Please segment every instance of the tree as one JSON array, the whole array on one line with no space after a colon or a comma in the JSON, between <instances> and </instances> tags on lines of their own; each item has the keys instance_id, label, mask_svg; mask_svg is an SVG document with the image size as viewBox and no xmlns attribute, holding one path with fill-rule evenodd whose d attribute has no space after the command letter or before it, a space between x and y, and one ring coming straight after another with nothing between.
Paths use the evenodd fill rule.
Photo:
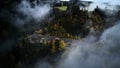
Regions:
<instances>
[{"instance_id":1,"label":"tree","mask_svg":"<svg viewBox=\"0 0 120 68\"><path fill-rule=\"evenodd\" d=\"M60 45L59 50L61 50L65 49L66 45L65 41L64 40L60 40Z\"/></svg>"}]
</instances>

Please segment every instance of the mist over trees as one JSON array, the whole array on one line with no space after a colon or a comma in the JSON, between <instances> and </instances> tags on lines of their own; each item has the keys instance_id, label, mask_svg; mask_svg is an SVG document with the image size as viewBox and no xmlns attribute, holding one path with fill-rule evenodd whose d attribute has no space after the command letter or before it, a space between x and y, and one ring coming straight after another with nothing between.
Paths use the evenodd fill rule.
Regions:
<instances>
[{"instance_id":1,"label":"mist over trees","mask_svg":"<svg viewBox=\"0 0 120 68\"><path fill-rule=\"evenodd\" d=\"M86 40L91 34L96 37L95 38L94 43L95 44L97 44L94 49L96 49L102 46L98 42L96 43L96 41L98 41L105 30L119 23L120 15L119 5L117 6L116 7L117 11L115 10L102 9L97 6L96 7L93 11L89 11L87 8L89 7L88 3L92 5L92 2L83 3L79 2L78 4L78 0L69 0L73 3L65 2L63 2L63 6L56 0L54 0L58 2L52 5L47 2L48 3L41 3L43 0L23 0L24 1L18 0L1 0L0 3L0 68L38 68L43 67L47 68L44 66L46 65L50 68L59 68L58 61L61 61L61 57L65 55L64 59L66 57L66 51L69 56L73 52L78 53L79 49L75 47L76 50L78 50L78 51L74 51L74 44L76 45L77 43L73 41L79 41L77 45L82 45L83 43L83 46L87 44L92 45L91 43L89 44L88 38L86 43L82 42L81 44L80 42ZM40 66L34 67L34 66L39 59L40 61ZM98 50L97 54L101 53L101 49L100 52ZM70 58L68 57L64 62L68 60ZM86 51L86 48L82 47L84 48L82 49ZM62 67L62 65L60 62L60 67ZM45 0L43 1L51 1L49 0ZM114 36L114 33L110 35ZM107 47L105 47L100 48L103 49ZM71 62L73 61L74 63L74 60L70 60ZM109 51L114 51L114 49ZM67 51L72 52L68 53ZM84 52L83 50L83 54L85 54ZM91 53L89 53L92 57ZM64 63L66 64L65 66L68 64ZM94 38L93 36L92 39ZM116 45L117 47L117 42ZM90 51L92 50L87 50Z\"/></svg>"}]
</instances>

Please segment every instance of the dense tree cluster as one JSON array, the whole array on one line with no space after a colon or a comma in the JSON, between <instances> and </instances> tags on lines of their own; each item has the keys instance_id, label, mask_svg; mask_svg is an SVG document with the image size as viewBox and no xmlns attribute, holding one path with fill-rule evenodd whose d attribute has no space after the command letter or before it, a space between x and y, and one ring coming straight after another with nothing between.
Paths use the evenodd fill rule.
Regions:
<instances>
[{"instance_id":1,"label":"dense tree cluster","mask_svg":"<svg viewBox=\"0 0 120 68\"><path fill-rule=\"evenodd\" d=\"M47 40L43 38L39 41L35 41L35 43L31 43L30 40L29 42L27 38L25 39L21 42L19 44L17 48L18 49L18 53L20 56L20 61L18 62L25 63L31 63L35 61L40 58L45 58L43 57L50 56L48 57L52 56L52 58L56 56L57 53L57 57L59 53L60 54L63 50L64 52L65 48L67 45L64 40L60 39L55 38L57 39L55 39Z\"/></svg>"},{"instance_id":2,"label":"dense tree cluster","mask_svg":"<svg viewBox=\"0 0 120 68\"><path fill-rule=\"evenodd\" d=\"M48 56L52 57L51 56L62 53L66 48L68 45L65 40L66 39L78 39L78 35L79 36L83 38L88 35L92 28L94 31L99 33L103 31L106 27L106 21L107 17L105 16L104 12L99 9L98 7L93 11L90 12L86 10L80 10L78 6L68 6L67 10L66 11L62 11L58 9L54 8L53 7L53 11L50 16L50 17L43 21L42 21L43 23L39 22L41 23L38 22L37 25L33 22L29 21L32 23L26 24L23 27L23 28L18 29L18 28L11 24L11 23L7 18L7 20L0 17L1 21L2 19L0 26L0 38L1 36L0 42L6 42L6 40L16 39L15 40L16 43L10 45L15 45L15 47L8 52L4 54L3 55L0 51L0 63L2 64L0 67L4 66L7 68L14 68L16 67L21 68L23 67L18 67L25 63L28 64L31 62L33 62L37 59L42 58ZM34 42L35 43L31 43L28 37L32 35L36 33L41 36L37 36L37 38L33 37L32 38ZM117 18L120 18L120 11L116 13ZM50 37L54 37L54 38L47 40L49 39L44 38L44 36ZM13 0L9 0L7 1L11 1ZM5 1L4 1L5 3L7 2ZM2 2L0 2L0 3L4 3ZM41 37L43 38L38 38ZM1 46L4 44L0 45ZM57 38L58 36L58 40Z\"/></svg>"},{"instance_id":3,"label":"dense tree cluster","mask_svg":"<svg viewBox=\"0 0 120 68\"><path fill-rule=\"evenodd\" d=\"M99 32L103 31L106 24L105 19L105 14L103 14L101 10L97 7L94 11L90 12L86 10L81 10L80 11L79 6L71 6L65 11L61 11L57 9L54 9L53 14L50 16L54 19L53 20L45 24L45 26L43 30L43 32L47 33L48 35L60 37L64 37L69 38L66 36L68 33L71 37L70 38L74 38L79 35L82 37L88 36L87 35L90 31L92 27L95 31Z\"/></svg>"}]
</instances>

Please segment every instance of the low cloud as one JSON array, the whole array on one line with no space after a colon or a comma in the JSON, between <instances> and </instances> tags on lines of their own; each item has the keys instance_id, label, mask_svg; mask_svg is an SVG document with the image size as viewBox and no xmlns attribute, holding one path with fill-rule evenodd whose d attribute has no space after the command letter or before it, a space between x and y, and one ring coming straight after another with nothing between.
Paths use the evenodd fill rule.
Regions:
<instances>
[{"instance_id":1,"label":"low cloud","mask_svg":"<svg viewBox=\"0 0 120 68\"><path fill-rule=\"evenodd\" d=\"M120 66L120 57L119 59L120 55L119 56L120 52L120 49L119 51L120 45L120 29L119 31L120 27L120 24L118 24L104 31L99 41L92 43L94 42L88 42L89 38L91 40L93 39L94 41L93 37L89 37L87 38L83 41L80 40L78 41L73 42L72 45L73 45L71 49L67 50L62 56L61 60L59 61L58 66L57 68L119 68Z\"/></svg>"}]
</instances>

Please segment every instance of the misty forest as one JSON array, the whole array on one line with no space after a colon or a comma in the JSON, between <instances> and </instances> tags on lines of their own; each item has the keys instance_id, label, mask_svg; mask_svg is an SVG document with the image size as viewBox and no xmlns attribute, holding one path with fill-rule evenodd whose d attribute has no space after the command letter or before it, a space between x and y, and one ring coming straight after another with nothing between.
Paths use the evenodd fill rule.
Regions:
<instances>
[{"instance_id":1,"label":"misty forest","mask_svg":"<svg viewBox=\"0 0 120 68\"><path fill-rule=\"evenodd\" d=\"M0 0L0 68L120 68L120 1L118 0Z\"/></svg>"}]
</instances>

